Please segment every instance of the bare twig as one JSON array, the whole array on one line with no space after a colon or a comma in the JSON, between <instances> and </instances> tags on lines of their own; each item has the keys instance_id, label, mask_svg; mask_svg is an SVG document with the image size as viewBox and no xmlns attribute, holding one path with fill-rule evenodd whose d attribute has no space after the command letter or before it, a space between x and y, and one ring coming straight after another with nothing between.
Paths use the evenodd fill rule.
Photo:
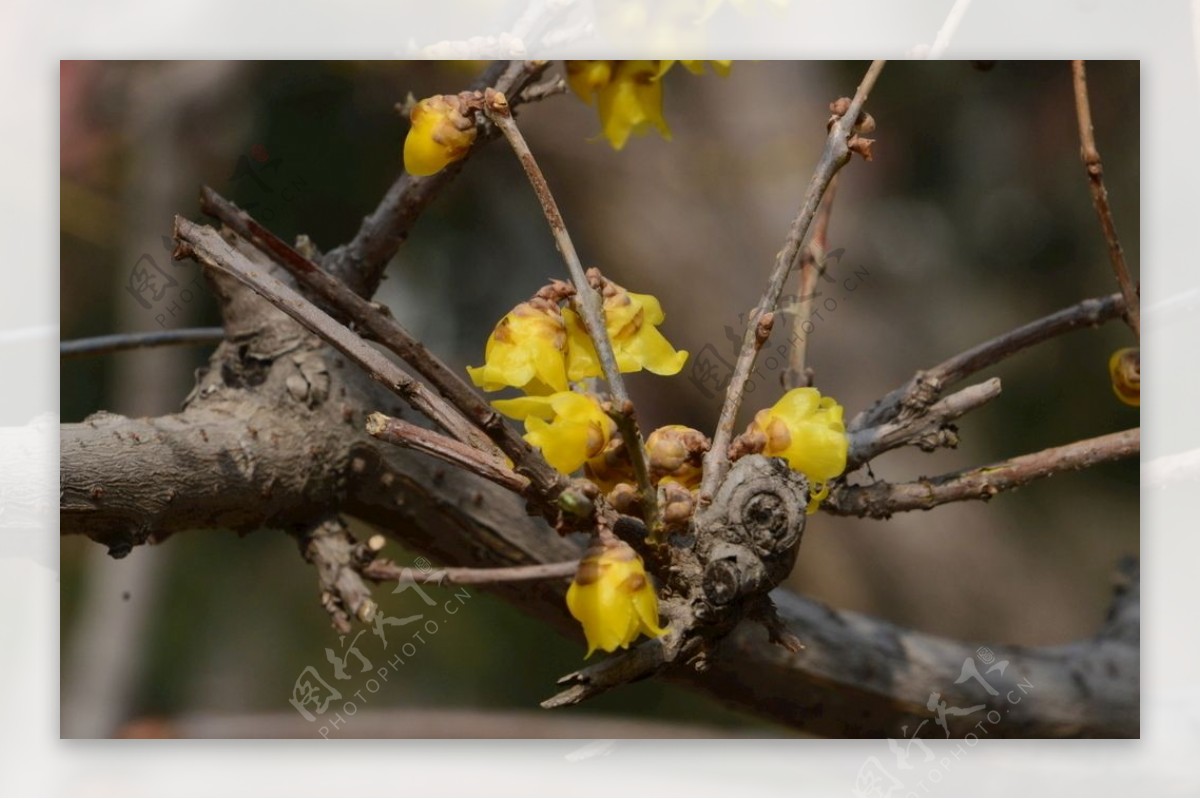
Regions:
<instances>
[{"instance_id":1,"label":"bare twig","mask_svg":"<svg viewBox=\"0 0 1200 799\"><path fill-rule=\"evenodd\" d=\"M379 284L387 264L399 249L417 218L462 169L465 158L428 177L416 177L404 173L395 181L374 211L363 220L361 227L350 242L327 253L322 260L323 267L363 297L371 297ZM495 61L470 88L478 90L491 86L511 94L517 93L514 103L521 102L519 91L540 76L547 66L546 61ZM495 131L486 127L476 139L473 150L493 138Z\"/></svg>"},{"instance_id":2,"label":"bare twig","mask_svg":"<svg viewBox=\"0 0 1200 799\"><path fill-rule=\"evenodd\" d=\"M1116 230L1103 177L1103 166L1100 155L1096 146L1089 101L1085 62L1075 59L1072 63L1073 83L1081 146L1081 158L1086 170L1093 201L1107 247L1113 271L1125 302L1125 318L1135 334L1140 338L1140 314L1138 293L1130 274Z\"/></svg>"},{"instance_id":3,"label":"bare twig","mask_svg":"<svg viewBox=\"0 0 1200 799\"><path fill-rule=\"evenodd\" d=\"M363 583L360 573L362 560L369 560L368 550L356 542L343 521L336 517L330 517L308 527L297 535L302 555L317 568L322 605L330 615L334 627L341 633L350 632L353 619L369 623L374 617L378 605L371 599L370 589Z\"/></svg>"},{"instance_id":4,"label":"bare twig","mask_svg":"<svg viewBox=\"0 0 1200 799\"><path fill-rule=\"evenodd\" d=\"M472 585L562 579L570 578L578 571L579 561L575 560L553 563L542 563L520 566L485 568L450 567L423 572L400 566L388 560L371 561L363 570L363 576L377 582L399 581L403 583Z\"/></svg>"},{"instance_id":5,"label":"bare twig","mask_svg":"<svg viewBox=\"0 0 1200 799\"><path fill-rule=\"evenodd\" d=\"M813 223L813 232L801 255L798 296L792 305L791 320L792 337L787 368L783 375L783 388L787 389L812 385L812 370L807 367L807 353L809 337L811 333L811 315L817 280L824 274L828 227L836 194L837 180L836 175L831 181Z\"/></svg>"},{"instance_id":6,"label":"bare twig","mask_svg":"<svg viewBox=\"0 0 1200 799\"><path fill-rule=\"evenodd\" d=\"M305 287L310 289L416 370L514 461L516 471L528 477L534 489L546 500L552 501L567 487L568 481L554 470L478 393L381 308L357 295L351 288L330 275L210 188L205 187L202 192L202 205L207 212L216 216L290 272ZM495 448L477 432L469 438L455 437L486 452Z\"/></svg>"},{"instance_id":7,"label":"bare twig","mask_svg":"<svg viewBox=\"0 0 1200 799\"><path fill-rule=\"evenodd\" d=\"M601 293L591 286L547 182L513 117L507 99L502 92L486 91L483 106L487 115L505 136L524 169L542 208L558 249L563 257L576 290L575 301L585 328L593 343L615 407L614 419L619 427L638 483L646 523L653 535L659 531L660 525L656 491L649 478L645 448L636 420L635 410L624 384L606 327Z\"/></svg>"},{"instance_id":8,"label":"bare twig","mask_svg":"<svg viewBox=\"0 0 1200 799\"><path fill-rule=\"evenodd\" d=\"M878 426L902 414L918 415L938 398L945 389L972 374L1028 348L1073 330L1097 326L1120 316L1124 307L1122 295L1115 294L1089 299L1007 332L960 353L927 370L917 372L907 383L887 394L869 409L858 414L847 426L851 433Z\"/></svg>"},{"instance_id":9,"label":"bare twig","mask_svg":"<svg viewBox=\"0 0 1200 799\"><path fill-rule=\"evenodd\" d=\"M211 227L198 225L178 215L175 221L175 239L185 247L183 254L192 255L209 267L230 275L249 287L358 364L375 380L395 393L460 441L470 441L479 434L458 411L413 378L378 351L284 283L260 268L231 246Z\"/></svg>"},{"instance_id":10,"label":"bare twig","mask_svg":"<svg viewBox=\"0 0 1200 799\"><path fill-rule=\"evenodd\" d=\"M992 400L1001 393L1001 381L996 377L984 382L971 386L943 399L918 416L892 420L877 427L857 431L849 435L849 449L846 473L851 471L881 453L909 444L913 444L928 452L940 447L957 445L957 435L950 423L954 420Z\"/></svg>"},{"instance_id":11,"label":"bare twig","mask_svg":"<svg viewBox=\"0 0 1200 799\"><path fill-rule=\"evenodd\" d=\"M874 483L862 486L837 485L821 508L835 514L887 518L898 511L927 510L946 503L974 499L987 500L999 493L1064 471L1081 469L1137 455L1140 450L1140 427L1017 457L990 465L902 484Z\"/></svg>"},{"instance_id":12,"label":"bare twig","mask_svg":"<svg viewBox=\"0 0 1200 799\"><path fill-rule=\"evenodd\" d=\"M530 485L529 480L511 469L500 459L478 449L427 429L377 412L368 416L365 429L368 434L381 440L428 454L477 474L519 494L526 494Z\"/></svg>"},{"instance_id":13,"label":"bare twig","mask_svg":"<svg viewBox=\"0 0 1200 799\"><path fill-rule=\"evenodd\" d=\"M219 344L225 338L225 330L220 327L213 327L112 334L60 342L60 358L69 358L108 354L132 349L164 346L187 345L201 346Z\"/></svg>"},{"instance_id":14,"label":"bare twig","mask_svg":"<svg viewBox=\"0 0 1200 799\"><path fill-rule=\"evenodd\" d=\"M765 340L763 326L768 336L771 317L823 196L835 174L851 158L850 137L859 121L860 111L886 61L876 60L869 67L853 98L840 116L833 121L822 154L808 188L802 205L777 256L767 289L748 321L740 352L731 377L710 450L705 458L701 488L701 501L714 495L729 466L729 445L743 393L759 349Z\"/></svg>"}]
</instances>

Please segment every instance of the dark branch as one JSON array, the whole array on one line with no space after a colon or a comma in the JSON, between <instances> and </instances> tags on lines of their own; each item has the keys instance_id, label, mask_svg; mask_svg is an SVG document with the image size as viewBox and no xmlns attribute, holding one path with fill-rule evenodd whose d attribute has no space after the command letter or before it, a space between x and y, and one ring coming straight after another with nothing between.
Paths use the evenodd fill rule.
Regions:
<instances>
[{"instance_id":1,"label":"dark branch","mask_svg":"<svg viewBox=\"0 0 1200 799\"><path fill-rule=\"evenodd\" d=\"M191 328L131 333L120 333L60 342L60 358L68 358L101 355L141 348L188 345L193 346L216 345L225 338L225 329L218 327L212 328Z\"/></svg>"}]
</instances>

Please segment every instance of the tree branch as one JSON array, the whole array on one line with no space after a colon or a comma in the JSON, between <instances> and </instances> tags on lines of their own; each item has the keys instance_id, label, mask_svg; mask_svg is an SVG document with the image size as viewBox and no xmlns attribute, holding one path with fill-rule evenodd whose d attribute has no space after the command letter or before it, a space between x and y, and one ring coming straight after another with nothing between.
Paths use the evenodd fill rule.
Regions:
<instances>
[{"instance_id":1,"label":"tree branch","mask_svg":"<svg viewBox=\"0 0 1200 799\"><path fill-rule=\"evenodd\" d=\"M109 354L133 349L166 346L189 345L202 346L219 344L225 337L224 328L214 327L212 328L188 328L169 330L112 334L60 342L60 358L70 358Z\"/></svg>"},{"instance_id":2,"label":"tree branch","mask_svg":"<svg viewBox=\"0 0 1200 799\"><path fill-rule=\"evenodd\" d=\"M406 567L401 567L389 561L375 561L363 569L363 577L379 582L391 581L441 585L445 583L461 585L480 585L510 582L571 579L579 568L579 559L556 563L542 563L520 566L485 568L448 567L425 572L418 572Z\"/></svg>"},{"instance_id":3,"label":"tree branch","mask_svg":"<svg viewBox=\"0 0 1200 799\"><path fill-rule=\"evenodd\" d=\"M1140 451L1140 427L1025 455L989 465L896 485L880 482L862 486L836 485L821 508L835 514L888 518L895 512L930 509L945 503L974 499L988 500L999 493L1065 471L1076 470L1137 455Z\"/></svg>"},{"instance_id":4,"label":"tree branch","mask_svg":"<svg viewBox=\"0 0 1200 799\"><path fill-rule=\"evenodd\" d=\"M1130 274L1116 230L1103 177L1103 165L1095 141L1088 92L1085 61L1075 59L1072 63L1073 84L1081 145L1080 153L1087 175L1094 206L1096 210L1109 254L1111 265L1125 303L1125 318L1135 334L1140 340L1140 314L1138 293Z\"/></svg>"},{"instance_id":5,"label":"tree branch","mask_svg":"<svg viewBox=\"0 0 1200 799\"><path fill-rule=\"evenodd\" d=\"M850 138L859 123L860 112L885 62L877 59L869 67L853 98L831 126L824 149L808 188L802 205L777 256L766 292L749 318L745 335L731 376L710 449L704 458L701 500L713 497L729 466L729 446L745 386L749 378L758 351L769 336L773 315L784 286L823 196L835 174L850 160Z\"/></svg>"},{"instance_id":6,"label":"tree branch","mask_svg":"<svg viewBox=\"0 0 1200 799\"><path fill-rule=\"evenodd\" d=\"M812 235L802 251L800 265L798 296L790 308L792 334L787 367L782 378L785 390L812 385L812 371L807 365L807 354L811 323L812 306L816 291L816 282L825 270L828 227L836 194L837 180L836 174L831 180L813 223Z\"/></svg>"},{"instance_id":7,"label":"tree branch","mask_svg":"<svg viewBox=\"0 0 1200 799\"><path fill-rule=\"evenodd\" d=\"M1086 300L1002 334L954 356L928 370L918 371L907 383L884 396L869 409L858 414L847 426L851 433L880 425L899 416L917 415L925 411L946 388L979 371L1035 345L1077 329L1097 326L1120 316L1125 308L1120 294L1114 294Z\"/></svg>"}]
</instances>

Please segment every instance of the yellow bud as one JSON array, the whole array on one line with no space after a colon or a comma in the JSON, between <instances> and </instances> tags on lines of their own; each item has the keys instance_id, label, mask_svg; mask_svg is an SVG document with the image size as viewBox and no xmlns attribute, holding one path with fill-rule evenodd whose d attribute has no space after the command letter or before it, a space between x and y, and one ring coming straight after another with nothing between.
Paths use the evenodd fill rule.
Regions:
<instances>
[{"instance_id":1,"label":"yellow bud","mask_svg":"<svg viewBox=\"0 0 1200 799\"><path fill-rule=\"evenodd\" d=\"M655 483L675 483L689 489L697 488L700 482L702 461L710 443L707 437L699 431L682 425L668 425L652 432L645 441L651 479Z\"/></svg>"},{"instance_id":2,"label":"yellow bud","mask_svg":"<svg viewBox=\"0 0 1200 799\"><path fill-rule=\"evenodd\" d=\"M1109 362L1110 377L1114 392L1120 401L1128 405L1136 407L1140 407L1140 347L1118 349L1112 355Z\"/></svg>"},{"instance_id":3,"label":"yellow bud","mask_svg":"<svg viewBox=\"0 0 1200 799\"><path fill-rule=\"evenodd\" d=\"M404 162L406 171L413 176L428 176L440 171L449 164L465 157L476 137L476 128L473 120L462 113L458 98L451 95L438 95L421 100L412 110L410 117L412 125L406 137L404 147Z\"/></svg>"},{"instance_id":4,"label":"yellow bud","mask_svg":"<svg viewBox=\"0 0 1200 799\"><path fill-rule=\"evenodd\" d=\"M658 601L641 559L633 549L623 542L598 543L588 550L567 593L566 601L572 616L582 624L588 646L587 657L599 648L607 652L627 648L642 633L654 639L667 631L658 624Z\"/></svg>"}]
</instances>

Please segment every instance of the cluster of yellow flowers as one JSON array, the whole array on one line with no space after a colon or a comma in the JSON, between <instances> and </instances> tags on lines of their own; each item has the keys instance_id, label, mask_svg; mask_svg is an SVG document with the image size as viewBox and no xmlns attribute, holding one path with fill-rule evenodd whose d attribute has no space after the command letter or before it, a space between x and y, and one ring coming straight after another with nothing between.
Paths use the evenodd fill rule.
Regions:
<instances>
[{"instance_id":1,"label":"cluster of yellow flowers","mask_svg":"<svg viewBox=\"0 0 1200 799\"><path fill-rule=\"evenodd\" d=\"M614 149L622 150L631 135L641 135L655 128L664 139L670 140L671 134L663 113L663 77L676 62L672 60L566 61L567 81L572 91L589 105L596 103L603 134ZM678 62L694 74L704 74L705 61L685 60ZM728 75L732 61L711 61L714 72L723 76Z\"/></svg>"},{"instance_id":2,"label":"cluster of yellow flowers","mask_svg":"<svg viewBox=\"0 0 1200 799\"><path fill-rule=\"evenodd\" d=\"M585 381L602 376L599 356L572 304L574 288L556 281L507 313L488 336L482 366L467 368L473 383L487 392L516 387L524 396L492 401L495 409L525 424L525 437L557 471L569 475L581 470L621 508L619 497L636 498L632 468L616 424L598 395L586 389ZM568 609L583 626L589 647L588 653L628 647L639 635L658 636L666 631L658 625L657 599L641 559L630 547L610 537L599 536L583 562L568 593ZM805 474L813 485L809 513L828 495L828 482L845 470L848 446L841 405L810 387L792 390L770 408L759 412L741 440L743 450L786 459L790 467ZM590 270L589 282L602 293L605 329L621 372L649 371L661 375L676 375L683 367L689 353L676 350L658 329L666 317L657 298L632 292ZM694 491L700 487L702 456L710 442L701 432L682 425L667 425L652 432L645 441L650 480L664 491L668 508L678 500L689 514Z\"/></svg>"}]
</instances>

